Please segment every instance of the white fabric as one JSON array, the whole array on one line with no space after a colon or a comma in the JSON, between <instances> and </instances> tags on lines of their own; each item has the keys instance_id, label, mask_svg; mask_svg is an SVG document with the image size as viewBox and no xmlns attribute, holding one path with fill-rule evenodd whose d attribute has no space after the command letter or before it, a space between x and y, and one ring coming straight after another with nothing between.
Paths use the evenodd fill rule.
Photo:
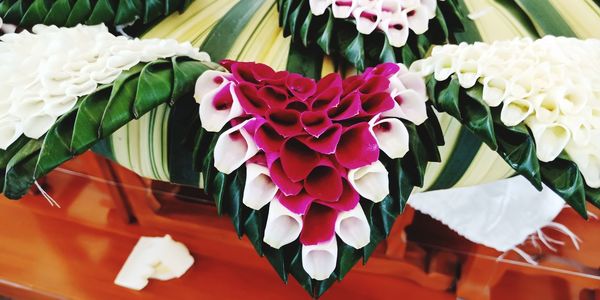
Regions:
<instances>
[{"instance_id":1,"label":"white fabric","mask_svg":"<svg viewBox=\"0 0 600 300\"><path fill-rule=\"evenodd\" d=\"M516 177L478 186L420 193L416 193L410 197L408 204L417 210L438 220L469 240L495 249L502 252L510 250L523 242L530 235L550 224L555 217L560 213L565 204L564 200L546 187L539 193L524 177Z\"/></svg>"}]
</instances>

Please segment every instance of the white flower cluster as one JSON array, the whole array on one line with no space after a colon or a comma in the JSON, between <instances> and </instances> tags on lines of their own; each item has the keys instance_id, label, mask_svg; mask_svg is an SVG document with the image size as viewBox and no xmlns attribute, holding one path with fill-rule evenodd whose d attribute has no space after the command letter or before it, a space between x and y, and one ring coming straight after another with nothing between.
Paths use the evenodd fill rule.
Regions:
<instances>
[{"instance_id":1,"label":"white flower cluster","mask_svg":"<svg viewBox=\"0 0 600 300\"><path fill-rule=\"evenodd\" d=\"M565 151L580 169L588 185L594 188L600 188L600 40L593 39L583 40L561 37L548 36L535 41L525 38L486 44L482 43L439 46L433 49L431 57L415 62L410 69L419 72L425 76L432 74L437 81L444 81L455 73L462 88L471 88L478 83L483 86L483 100L492 107L502 105L501 120L506 126L513 126L524 122L530 129L536 141L538 158L545 162L552 161Z\"/></svg>"},{"instance_id":2,"label":"white flower cluster","mask_svg":"<svg viewBox=\"0 0 600 300\"><path fill-rule=\"evenodd\" d=\"M385 33L390 44L395 47L399 47L404 46L408 38L410 29L416 34L421 34L427 31L429 26L429 20L435 17L437 6L437 0L309 0L311 11L314 15L322 15L330 5L335 18L349 18L351 15L356 21L356 27L359 32L365 34L371 34L377 27Z\"/></svg>"},{"instance_id":3,"label":"white flower cluster","mask_svg":"<svg viewBox=\"0 0 600 300\"><path fill-rule=\"evenodd\" d=\"M76 104L78 97L89 94L96 90L98 84L106 84L115 80L122 72L142 62L149 62L157 59L180 55L203 61L209 60L208 55L200 52L188 43L180 44L174 40L160 40L156 39L140 40L113 36L104 25L90 26L81 25L71 28L59 28L54 26L36 25L31 32L11 33L0 36L0 149L5 149L23 134L36 140L46 133L59 117L72 109Z\"/></svg>"}]
</instances>

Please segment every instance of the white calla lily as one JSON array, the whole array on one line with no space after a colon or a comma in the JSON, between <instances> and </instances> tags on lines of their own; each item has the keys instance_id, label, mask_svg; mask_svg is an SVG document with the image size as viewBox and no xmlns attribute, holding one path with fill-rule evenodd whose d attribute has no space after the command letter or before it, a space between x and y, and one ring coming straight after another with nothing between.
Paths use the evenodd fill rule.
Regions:
<instances>
[{"instance_id":1,"label":"white calla lily","mask_svg":"<svg viewBox=\"0 0 600 300\"><path fill-rule=\"evenodd\" d=\"M394 159L403 157L409 150L409 134L407 128L399 119L393 118L387 118L379 120L378 121L376 116L370 123L370 130L373 135L376 138L379 148L391 158Z\"/></svg>"},{"instance_id":2,"label":"white calla lily","mask_svg":"<svg viewBox=\"0 0 600 300\"><path fill-rule=\"evenodd\" d=\"M582 174L587 185L593 188L600 188L600 154L597 153L597 148L591 145L584 147L577 145L571 142L565 149L570 158L576 163L579 169Z\"/></svg>"},{"instance_id":3,"label":"white calla lily","mask_svg":"<svg viewBox=\"0 0 600 300\"><path fill-rule=\"evenodd\" d=\"M375 8L371 8L366 6L364 7L360 7L354 10L352 13L356 21L357 31L363 34L370 34L376 29L378 25L381 20L381 12Z\"/></svg>"},{"instance_id":4,"label":"white calla lily","mask_svg":"<svg viewBox=\"0 0 600 300\"><path fill-rule=\"evenodd\" d=\"M303 225L302 216L291 211L281 204L278 199L274 198L270 202L268 215L264 234L263 241L272 247L278 249L296 240L300 235Z\"/></svg>"},{"instance_id":5,"label":"white calla lily","mask_svg":"<svg viewBox=\"0 0 600 300\"><path fill-rule=\"evenodd\" d=\"M579 116L564 116L560 118L559 122L567 127L571 133L572 140L576 145L580 146L584 146L588 145L591 140L592 130L591 125L587 119Z\"/></svg>"},{"instance_id":6,"label":"white calla lily","mask_svg":"<svg viewBox=\"0 0 600 300\"><path fill-rule=\"evenodd\" d=\"M357 169L353 169L348 172L348 181L361 196L376 203L381 202L389 193L389 183L388 172L380 161L377 161L369 165Z\"/></svg>"},{"instance_id":7,"label":"white calla lily","mask_svg":"<svg viewBox=\"0 0 600 300\"><path fill-rule=\"evenodd\" d=\"M533 104L529 101L522 99L514 98L510 98L504 102L501 112L501 121L507 126L515 126L521 123L526 119L533 113L534 109Z\"/></svg>"},{"instance_id":8,"label":"white calla lily","mask_svg":"<svg viewBox=\"0 0 600 300\"><path fill-rule=\"evenodd\" d=\"M569 85L565 90L563 97L559 102L560 108L563 113L573 115L577 114L583 110L589 101L588 98L589 91L582 85Z\"/></svg>"},{"instance_id":9,"label":"white calla lily","mask_svg":"<svg viewBox=\"0 0 600 300\"><path fill-rule=\"evenodd\" d=\"M427 118L426 104L425 103L427 99L424 95L417 93L416 91L407 89L398 93L399 94L393 96L396 101L392 109L383 113L381 117L393 117L405 119L412 122L417 125L422 124Z\"/></svg>"},{"instance_id":10,"label":"white calla lily","mask_svg":"<svg viewBox=\"0 0 600 300\"><path fill-rule=\"evenodd\" d=\"M203 72L197 80L195 86L195 90L194 97L197 103L200 103L204 96L218 89L223 87L224 83L226 84L229 80L227 79L228 73L223 72L214 70L208 70Z\"/></svg>"},{"instance_id":11,"label":"white calla lily","mask_svg":"<svg viewBox=\"0 0 600 300\"><path fill-rule=\"evenodd\" d=\"M428 17L431 19L435 17L436 15L437 5L437 1L439 0L420 0L421 5L425 7L426 8L428 13Z\"/></svg>"},{"instance_id":12,"label":"white calla lily","mask_svg":"<svg viewBox=\"0 0 600 300\"><path fill-rule=\"evenodd\" d=\"M482 85L483 85L483 91L482 98L489 106L494 107L499 106L506 97L508 93L507 90L508 85L508 81L502 77L496 76L490 76L484 78Z\"/></svg>"},{"instance_id":13,"label":"white calla lily","mask_svg":"<svg viewBox=\"0 0 600 300\"><path fill-rule=\"evenodd\" d=\"M311 11L312 14L318 16L323 14L326 10L332 3L332 0L309 0L309 4Z\"/></svg>"},{"instance_id":14,"label":"white calla lily","mask_svg":"<svg viewBox=\"0 0 600 300\"><path fill-rule=\"evenodd\" d=\"M336 234L341 238L343 242L356 249L362 248L369 244L370 240L370 227L365 214L359 203L352 210L339 213L339 214L336 220L335 229Z\"/></svg>"},{"instance_id":15,"label":"white calla lily","mask_svg":"<svg viewBox=\"0 0 600 300\"><path fill-rule=\"evenodd\" d=\"M536 142L536 151L539 161L548 162L552 161L559 156L561 152L565 149L571 138L571 133L566 126L558 123L552 124L537 123L533 121L528 123Z\"/></svg>"},{"instance_id":16,"label":"white calla lily","mask_svg":"<svg viewBox=\"0 0 600 300\"><path fill-rule=\"evenodd\" d=\"M302 262L303 268L312 279L319 280L324 280L330 277L334 270L337 262L337 256L338 250L335 235L331 240L315 245L302 245Z\"/></svg>"},{"instance_id":17,"label":"white calla lily","mask_svg":"<svg viewBox=\"0 0 600 300\"><path fill-rule=\"evenodd\" d=\"M409 35L409 22L405 11L400 11L393 15L393 17L388 18L381 20L378 26L385 34L390 44L394 47L400 47L405 45L408 39Z\"/></svg>"},{"instance_id":18,"label":"white calla lily","mask_svg":"<svg viewBox=\"0 0 600 300\"><path fill-rule=\"evenodd\" d=\"M560 115L560 111L559 106L562 93L559 90L555 89L547 92L547 93L539 95L536 99L535 104L535 116L538 122L545 123L553 123L559 119Z\"/></svg>"},{"instance_id":19,"label":"white calla lily","mask_svg":"<svg viewBox=\"0 0 600 300\"><path fill-rule=\"evenodd\" d=\"M455 59L453 55L447 54L441 54L434 59L434 77L436 81L444 81L450 77L454 72L454 63Z\"/></svg>"},{"instance_id":20,"label":"white calla lily","mask_svg":"<svg viewBox=\"0 0 600 300\"><path fill-rule=\"evenodd\" d=\"M335 18L347 18L351 15L357 4L357 0L347 0L343 1L332 1L332 11Z\"/></svg>"},{"instance_id":21,"label":"white calla lily","mask_svg":"<svg viewBox=\"0 0 600 300\"><path fill-rule=\"evenodd\" d=\"M412 72L407 72L405 73L397 76L400 80L402 82L403 86L407 88L415 91L420 94L425 96L425 98L427 94L425 80L424 82L423 77L416 73ZM396 95L396 93L393 94Z\"/></svg>"},{"instance_id":22,"label":"white calla lily","mask_svg":"<svg viewBox=\"0 0 600 300\"><path fill-rule=\"evenodd\" d=\"M234 85L229 82L223 82L220 87L204 95L201 100L199 111L200 120L204 129L211 132L218 132L232 119L242 115L244 112L234 92ZM217 103L215 100L222 101Z\"/></svg>"},{"instance_id":23,"label":"white calla lily","mask_svg":"<svg viewBox=\"0 0 600 300\"><path fill-rule=\"evenodd\" d=\"M40 114L29 117L25 120L23 124L23 131L24 135L33 139L37 139L44 135L48 130L55 122L57 118L55 116L51 116L46 114Z\"/></svg>"},{"instance_id":24,"label":"white calla lily","mask_svg":"<svg viewBox=\"0 0 600 300\"><path fill-rule=\"evenodd\" d=\"M5 150L23 134L22 127L21 129L21 124L17 122L14 117L6 116L0 119L0 149Z\"/></svg>"},{"instance_id":25,"label":"white calla lily","mask_svg":"<svg viewBox=\"0 0 600 300\"><path fill-rule=\"evenodd\" d=\"M278 190L277 186L272 181L269 175L269 170L264 166L254 163L246 163L246 179L243 193L242 202L248 207L255 210L260 210L265 205L269 203L275 196Z\"/></svg>"},{"instance_id":26,"label":"white calla lily","mask_svg":"<svg viewBox=\"0 0 600 300\"><path fill-rule=\"evenodd\" d=\"M229 129L219 136L214 149L214 165L216 169L225 174L229 174L237 169L249 159L255 155L259 150L254 141L252 136L248 133L244 127L244 126L253 119L247 120Z\"/></svg>"},{"instance_id":27,"label":"white calla lily","mask_svg":"<svg viewBox=\"0 0 600 300\"><path fill-rule=\"evenodd\" d=\"M407 16L409 28L416 34L422 34L427 31L429 26L430 12L425 6L418 5L417 7L407 12Z\"/></svg>"}]
</instances>

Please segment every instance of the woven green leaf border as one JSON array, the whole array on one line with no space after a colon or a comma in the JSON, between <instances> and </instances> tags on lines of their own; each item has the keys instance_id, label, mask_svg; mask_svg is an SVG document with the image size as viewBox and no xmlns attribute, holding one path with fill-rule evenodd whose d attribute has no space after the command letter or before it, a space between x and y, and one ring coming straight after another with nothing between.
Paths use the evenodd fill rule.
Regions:
<instances>
[{"instance_id":1,"label":"woven green leaf border","mask_svg":"<svg viewBox=\"0 0 600 300\"><path fill-rule=\"evenodd\" d=\"M587 219L586 200L600 208L600 190L591 188L587 186L577 166L564 154L552 162L545 163L538 160L536 154L536 145L532 134L524 124L508 127L503 124L500 119L500 107L491 108L482 99L482 85L478 83L473 88L465 89L460 86L456 75L452 75L448 80L441 82L436 81L431 75L427 79L428 93L438 111L447 113L456 118L473 133L480 138L492 149L498 152L505 161L519 174L525 177L538 189L542 188L542 182L558 194L583 217Z\"/></svg>"},{"instance_id":2,"label":"woven green leaf border","mask_svg":"<svg viewBox=\"0 0 600 300\"><path fill-rule=\"evenodd\" d=\"M113 83L101 86L93 93L80 98L75 108L59 118L45 136L39 139L30 139L24 136L19 139L5 151L0 151L0 179L3 184L0 189L8 198L17 199L23 196L36 179L43 176L61 164L89 149L96 143L132 120L137 119L160 104L167 103L172 106L177 100L192 96L195 81L205 70L219 68L216 64L195 61L185 57L174 57L169 59L140 64L122 73Z\"/></svg>"},{"instance_id":3,"label":"woven green leaf border","mask_svg":"<svg viewBox=\"0 0 600 300\"><path fill-rule=\"evenodd\" d=\"M284 30L284 36L292 36L293 42L309 48L318 47L326 54L342 57L360 70L381 62L400 62L409 65L415 60L423 57L433 44L445 44L455 41L452 33L463 32L462 17L457 0L438 1L437 16L429 21L429 30L423 34L417 35L411 31L406 45L398 48L392 47L388 42L383 32L377 30L368 36L357 32L355 21L350 19L335 19L330 6L322 16L314 16L310 11L309 0L278 0L279 18L279 24Z\"/></svg>"},{"instance_id":4,"label":"woven green leaf border","mask_svg":"<svg viewBox=\"0 0 600 300\"><path fill-rule=\"evenodd\" d=\"M79 24L94 25L103 23L109 26L127 25L139 21L143 24L148 24L174 12L183 10L190 4L192 0L150 0L146 1L138 0L59 0L55 1L47 0L0 0L0 16L5 22L27 28L37 24L41 24L71 27Z\"/></svg>"}]
</instances>

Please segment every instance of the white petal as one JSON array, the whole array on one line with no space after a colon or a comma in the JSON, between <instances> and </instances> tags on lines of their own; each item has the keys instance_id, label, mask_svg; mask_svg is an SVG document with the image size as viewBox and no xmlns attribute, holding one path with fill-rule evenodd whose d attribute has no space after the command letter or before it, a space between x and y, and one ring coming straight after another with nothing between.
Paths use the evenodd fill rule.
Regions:
<instances>
[{"instance_id":1,"label":"white petal","mask_svg":"<svg viewBox=\"0 0 600 300\"><path fill-rule=\"evenodd\" d=\"M407 73L400 75L399 78L403 84L407 89L411 89L422 95L423 95L424 98L427 98L426 84L422 76L414 72L407 72Z\"/></svg>"},{"instance_id":2,"label":"white petal","mask_svg":"<svg viewBox=\"0 0 600 300\"><path fill-rule=\"evenodd\" d=\"M108 59L107 64L108 67L116 69L127 70L138 64L140 61L140 56L138 53L131 51L121 51L118 56L113 56Z\"/></svg>"},{"instance_id":3,"label":"white petal","mask_svg":"<svg viewBox=\"0 0 600 300\"><path fill-rule=\"evenodd\" d=\"M363 197L377 203L382 201L389 193L389 183L388 172L380 161L377 161L369 165L356 169L350 170L348 173L348 180L357 192Z\"/></svg>"},{"instance_id":4,"label":"white petal","mask_svg":"<svg viewBox=\"0 0 600 300\"><path fill-rule=\"evenodd\" d=\"M460 85L464 88L470 88L474 86L481 75L481 70L480 70L478 62L474 60L459 60L455 66L455 72L457 75Z\"/></svg>"},{"instance_id":5,"label":"white petal","mask_svg":"<svg viewBox=\"0 0 600 300\"><path fill-rule=\"evenodd\" d=\"M504 103L501 112L501 121L507 126L515 126L521 123L530 115L531 115L534 109L531 102L523 99L509 98Z\"/></svg>"},{"instance_id":6,"label":"white petal","mask_svg":"<svg viewBox=\"0 0 600 300\"><path fill-rule=\"evenodd\" d=\"M563 99L560 100L560 108L563 113L570 114L576 114L580 112L584 109L588 102L588 92L581 86L575 86L571 85L565 91Z\"/></svg>"},{"instance_id":7,"label":"white petal","mask_svg":"<svg viewBox=\"0 0 600 300\"><path fill-rule=\"evenodd\" d=\"M45 105L44 101L39 96L35 96L26 96L18 100L21 101L13 101L13 105L10 108L9 113L15 116L19 116L23 118L30 116L39 114L43 113Z\"/></svg>"},{"instance_id":8,"label":"white petal","mask_svg":"<svg viewBox=\"0 0 600 300\"><path fill-rule=\"evenodd\" d=\"M382 19L378 26L385 33L390 44L394 47L400 47L405 45L408 39L409 33L408 20L405 12L401 11L396 14L390 18Z\"/></svg>"},{"instance_id":9,"label":"white petal","mask_svg":"<svg viewBox=\"0 0 600 300\"><path fill-rule=\"evenodd\" d=\"M33 139L37 139L44 135L54 124L56 120L56 117L44 114L41 114L30 117L24 122L23 127L23 131L26 136Z\"/></svg>"},{"instance_id":10,"label":"white petal","mask_svg":"<svg viewBox=\"0 0 600 300\"><path fill-rule=\"evenodd\" d=\"M225 77L229 74L224 72L212 70L207 70L200 76L196 82L195 89L194 97L197 103L201 103L201 99L206 95L222 87L224 82L225 83L229 81Z\"/></svg>"},{"instance_id":11,"label":"white petal","mask_svg":"<svg viewBox=\"0 0 600 300\"><path fill-rule=\"evenodd\" d=\"M382 114L383 117L393 117L405 119L412 122L417 125L422 124L427 118L427 114L425 102L426 102L427 98L412 90L406 90L399 93L395 98L396 101L394 105L394 108Z\"/></svg>"},{"instance_id":12,"label":"white petal","mask_svg":"<svg viewBox=\"0 0 600 300\"><path fill-rule=\"evenodd\" d=\"M404 124L399 119L393 118L386 118L373 123L370 129L377 141L379 148L388 155L392 159L403 157L409 150L409 134Z\"/></svg>"},{"instance_id":13,"label":"white petal","mask_svg":"<svg viewBox=\"0 0 600 300\"><path fill-rule=\"evenodd\" d=\"M430 57L425 59L417 60L410 65L410 72L416 73L423 77L424 77L428 76L434 72L434 66L433 61Z\"/></svg>"},{"instance_id":14,"label":"white petal","mask_svg":"<svg viewBox=\"0 0 600 300\"><path fill-rule=\"evenodd\" d=\"M332 0L309 0L309 3L312 14L318 16L323 14L326 10L332 3Z\"/></svg>"},{"instance_id":15,"label":"white petal","mask_svg":"<svg viewBox=\"0 0 600 300\"><path fill-rule=\"evenodd\" d=\"M496 76L489 76L484 78L483 83L483 93L482 97L485 102L492 107L496 107L501 104L507 95L507 91L508 81L502 77Z\"/></svg>"},{"instance_id":16,"label":"white petal","mask_svg":"<svg viewBox=\"0 0 600 300\"><path fill-rule=\"evenodd\" d=\"M359 249L370 243L370 227L363 210L358 203L357 206L351 210L339 213L339 214L336 220L335 231L342 241L355 249Z\"/></svg>"},{"instance_id":17,"label":"white petal","mask_svg":"<svg viewBox=\"0 0 600 300\"><path fill-rule=\"evenodd\" d=\"M420 6L412 10L407 12L408 25L411 30L417 34L422 34L428 30L429 20L429 12L426 7Z\"/></svg>"},{"instance_id":18,"label":"white petal","mask_svg":"<svg viewBox=\"0 0 600 300\"><path fill-rule=\"evenodd\" d=\"M436 15L437 4L437 0L421 0L421 5L425 7L427 10L429 19L431 19L435 17Z\"/></svg>"},{"instance_id":19,"label":"white petal","mask_svg":"<svg viewBox=\"0 0 600 300\"><path fill-rule=\"evenodd\" d=\"M381 20L381 12L375 9L364 7L360 7L353 11L353 15L356 20L357 29L360 33L365 34L369 34L373 32Z\"/></svg>"},{"instance_id":20,"label":"white petal","mask_svg":"<svg viewBox=\"0 0 600 300\"><path fill-rule=\"evenodd\" d=\"M51 115L58 116L62 115L69 111L76 105L77 101L77 97L64 95L64 96L53 97L49 96L43 98L46 105L45 112Z\"/></svg>"},{"instance_id":21,"label":"white petal","mask_svg":"<svg viewBox=\"0 0 600 300\"><path fill-rule=\"evenodd\" d=\"M330 277L335 269L337 258L337 242L335 236L329 241L315 245L302 245L302 264L304 269L312 279L319 280L324 280Z\"/></svg>"},{"instance_id":22,"label":"white petal","mask_svg":"<svg viewBox=\"0 0 600 300\"><path fill-rule=\"evenodd\" d=\"M19 121L12 118L6 117L1 119L0 120L0 149L5 150L20 137L23 132L21 127Z\"/></svg>"},{"instance_id":23,"label":"white petal","mask_svg":"<svg viewBox=\"0 0 600 300\"><path fill-rule=\"evenodd\" d=\"M547 92L549 93L542 94L535 98L535 116L537 121L541 123L554 123L559 118L560 114L559 104L562 97L562 93L557 93L557 89Z\"/></svg>"},{"instance_id":24,"label":"white petal","mask_svg":"<svg viewBox=\"0 0 600 300\"><path fill-rule=\"evenodd\" d=\"M561 124L539 124L531 121L528 125L529 125L533 134L536 144L537 156L540 161L546 162L553 161L562 152L569 142L571 134L567 127Z\"/></svg>"},{"instance_id":25,"label":"white petal","mask_svg":"<svg viewBox=\"0 0 600 300\"><path fill-rule=\"evenodd\" d=\"M559 122L564 125L568 128L572 135L572 140L576 145L580 146L584 146L588 145L591 139L591 125L586 118L582 118L581 116L563 116Z\"/></svg>"},{"instance_id":26,"label":"white petal","mask_svg":"<svg viewBox=\"0 0 600 300\"><path fill-rule=\"evenodd\" d=\"M357 0L345 0L341 1L337 0L339 1L332 1L332 8L333 14L335 18L347 18L349 17L356 6L357 2Z\"/></svg>"},{"instance_id":27,"label":"white petal","mask_svg":"<svg viewBox=\"0 0 600 300\"><path fill-rule=\"evenodd\" d=\"M434 67L434 77L436 81L444 81L450 77L454 73L454 69L453 67L454 63L454 59L452 55L447 54L443 54L438 57L436 57Z\"/></svg>"},{"instance_id":28,"label":"white petal","mask_svg":"<svg viewBox=\"0 0 600 300\"><path fill-rule=\"evenodd\" d=\"M243 114L243 110L236 97L234 91L234 87L232 83L223 83L220 88L216 89L202 97L199 112L201 122L204 129L213 132L217 132L221 130L225 124L230 121L230 120ZM214 106L213 102L215 97L222 89L228 89L232 96L232 103L231 107L224 109L219 109Z\"/></svg>"},{"instance_id":29,"label":"white petal","mask_svg":"<svg viewBox=\"0 0 600 300\"><path fill-rule=\"evenodd\" d=\"M252 137L243 127L251 120L247 120L229 129L219 136L214 151L214 164L216 169L225 174L229 174L241 166L245 162L257 153L258 149Z\"/></svg>"},{"instance_id":30,"label":"white petal","mask_svg":"<svg viewBox=\"0 0 600 300\"><path fill-rule=\"evenodd\" d=\"M277 186L272 181L269 175L269 171L266 167L253 163L246 164L247 170L242 201L246 206L255 210L259 210L274 198L278 190Z\"/></svg>"},{"instance_id":31,"label":"white petal","mask_svg":"<svg viewBox=\"0 0 600 300\"><path fill-rule=\"evenodd\" d=\"M302 216L292 212L281 204L275 197L270 203L263 241L272 247L277 249L294 241L299 237L303 224Z\"/></svg>"},{"instance_id":32,"label":"white petal","mask_svg":"<svg viewBox=\"0 0 600 300\"><path fill-rule=\"evenodd\" d=\"M533 94L535 90L535 88L533 84L533 80L532 76L528 73L523 73L525 74L515 76L511 81L509 88L509 94L516 98L520 98L522 99L527 97Z\"/></svg>"}]
</instances>

